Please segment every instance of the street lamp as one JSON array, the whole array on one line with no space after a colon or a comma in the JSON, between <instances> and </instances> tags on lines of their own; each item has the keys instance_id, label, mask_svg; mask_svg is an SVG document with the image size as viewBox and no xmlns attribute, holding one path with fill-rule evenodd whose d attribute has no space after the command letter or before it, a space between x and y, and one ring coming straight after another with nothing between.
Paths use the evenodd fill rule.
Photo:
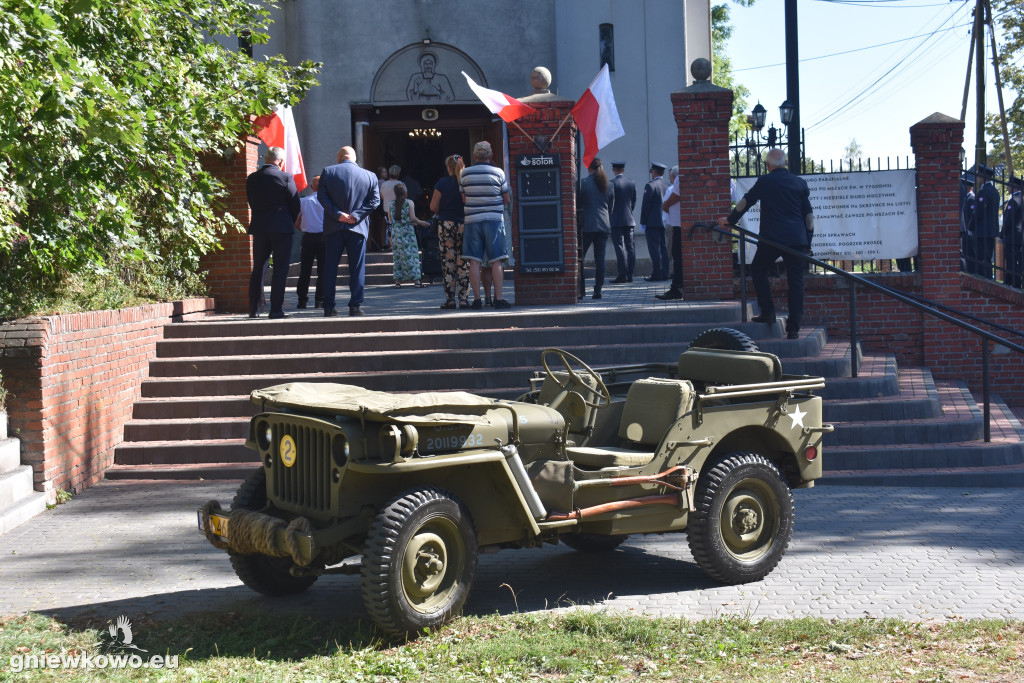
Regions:
<instances>
[{"instance_id":1,"label":"street lamp","mask_svg":"<svg viewBox=\"0 0 1024 683\"><path fill-rule=\"evenodd\" d=\"M767 110L758 102L753 109L750 119L750 127L754 130L758 132L765 126Z\"/></svg>"},{"instance_id":2,"label":"street lamp","mask_svg":"<svg viewBox=\"0 0 1024 683\"><path fill-rule=\"evenodd\" d=\"M737 138L731 146L736 164L738 169L742 161L741 151L745 151L748 165L752 160L756 168L755 174L761 174L763 150L786 146L790 135L789 126L793 123L796 113L796 107L788 98L779 106L779 113L783 128L778 128L772 125L763 133L766 122L767 110L759 101L753 108L747 117L748 131L745 139L741 141Z\"/></svg>"},{"instance_id":3,"label":"street lamp","mask_svg":"<svg viewBox=\"0 0 1024 683\"><path fill-rule=\"evenodd\" d=\"M796 108L787 98L780 106L780 118L783 124L788 128L793 119Z\"/></svg>"}]
</instances>

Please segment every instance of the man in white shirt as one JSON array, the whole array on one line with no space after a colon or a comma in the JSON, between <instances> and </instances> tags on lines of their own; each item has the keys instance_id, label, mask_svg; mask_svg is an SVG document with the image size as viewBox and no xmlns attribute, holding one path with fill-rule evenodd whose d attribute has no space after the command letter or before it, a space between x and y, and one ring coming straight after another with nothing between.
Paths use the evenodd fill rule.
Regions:
<instances>
[{"instance_id":1,"label":"man in white shirt","mask_svg":"<svg viewBox=\"0 0 1024 683\"><path fill-rule=\"evenodd\" d=\"M681 237L680 198L680 181L678 175L678 166L669 171L672 182L663 197L662 207L664 212L664 223L671 236L672 282L669 290L654 297L660 300L683 300L683 273Z\"/></svg>"},{"instance_id":2,"label":"man in white shirt","mask_svg":"<svg viewBox=\"0 0 1024 683\"><path fill-rule=\"evenodd\" d=\"M302 239L300 253L300 272L296 288L298 302L297 308L305 310L308 306L308 291L314 259L317 266L317 280L315 286L315 307L320 308L323 300L322 281L324 269L325 251L323 235L323 218L324 210L317 197L320 176L315 176L310 185L313 193L300 200L300 213L294 226L302 232Z\"/></svg>"}]
</instances>

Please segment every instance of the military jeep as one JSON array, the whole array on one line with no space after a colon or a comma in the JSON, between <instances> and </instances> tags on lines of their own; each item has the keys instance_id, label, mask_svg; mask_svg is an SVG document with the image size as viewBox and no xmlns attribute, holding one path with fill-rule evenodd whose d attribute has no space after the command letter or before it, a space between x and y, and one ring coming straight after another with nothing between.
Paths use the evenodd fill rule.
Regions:
<instances>
[{"instance_id":1,"label":"military jeep","mask_svg":"<svg viewBox=\"0 0 1024 683\"><path fill-rule=\"evenodd\" d=\"M463 392L392 394L339 384L291 383L254 391L250 399L261 411L251 420L247 445L258 452L262 465L241 485L228 512L212 500L199 511L199 525L211 543L227 551L237 576L249 587L268 596L299 593L325 573L360 573L365 608L383 631L402 635L435 626L458 614L468 597L480 552L562 543L580 552L611 551L633 534L686 532L694 560L711 578L730 584L760 580L777 566L791 538L795 516L791 488L810 487L822 475L821 436L833 428L821 423L821 377L783 375L778 357L758 351L748 336L719 328L702 334L672 363L592 368L564 350L546 349L528 391L516 400L498 400Z\"/></svg>"}]
</instances>

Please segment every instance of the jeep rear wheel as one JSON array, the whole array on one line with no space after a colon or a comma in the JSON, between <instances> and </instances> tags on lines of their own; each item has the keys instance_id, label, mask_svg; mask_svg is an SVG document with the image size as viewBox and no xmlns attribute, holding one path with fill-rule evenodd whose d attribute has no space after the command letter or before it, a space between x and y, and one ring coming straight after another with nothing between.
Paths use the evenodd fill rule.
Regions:
<instances>
[{"instance_id":1,"label":"jeep rear wheel","mask_svg":"<svg viewBox=\"0 0 1024 683\"><path fill-rule=\"evenodd\" d=\"M794 508L792 496L776 465L762 455L751 453L734 453L717 462L698 479L695 495L696 511L690 514L688 526L688 543L695 561L709 576L723 583L736 584L760 580L773 570L781 559L792 537L794 518Z\"/></svg>"},{"instance_id":2,"label":"jeep rear wheel","mask_svg":"<svg viewBox=\"0 0 1024 683\"><path fill-rule=\"evenodd\" d=\"M239 579L248 587L264 595L277 596L296 594L305 590L317 580L316 576L295 577L289 571L294 563L290 557L272 557L257 554L243 555L229 551L231 565ZM263 468L259 468L250 475L239 488L232 502L232 509L261 510L266 504L266 475Z\"/></svg>"},{"instance_id":3,"label":"jeep rear wheel","mask_svg":"<svg viewBox=\"0 0 1024 683\"><path fill-rule=\"evenodd\" d=\"M760 350L755 341L743 332L730 328L713 328L700 333L690 344L690 348L718 349L732 351L746 351L755 352Z\"/></svg>"},{"instance_id":4,"label":"jeep rear wheel","mask_svg":"<svg viewBox=\"0 0 1024 683\"><path fill-rule=\"evenodd\" d=\"M367 610L381 629L393 634L402 635L437 626L459 614L469 594L477 563L477 541L472 522L465 507L450 494L437 488L429 487L408 492L393 500L379 512L372 524L364 551L362 575L362 595Z\"/></svg>"},{"instance_id":5,"label":"jeep rear wheel","mask_svg":"<svg viewBox=\"0 0 1024 683\"><path fill-rule=\"evenodd\" d=\"M570 534L564 534L558 537L564 544L577 551L592 553L601 552L607 552L613 550L623 543L629 537L625 535L609 535L586 533L574 533Z\"/></svg>"}]
</instances>

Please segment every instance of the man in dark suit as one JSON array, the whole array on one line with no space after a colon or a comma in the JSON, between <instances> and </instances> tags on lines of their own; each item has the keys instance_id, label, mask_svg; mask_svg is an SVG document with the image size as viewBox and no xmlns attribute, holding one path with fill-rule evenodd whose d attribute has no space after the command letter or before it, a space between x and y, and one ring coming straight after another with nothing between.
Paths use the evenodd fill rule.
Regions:
<instances>
[{"instance_id":1,"label":"man in dark suit","mask_svg":"<svg viewBox=\"0 0 1024 683\"><path fill-rule=\"evenodd\" d=\"M614 194L614 208L611 217L611 237L616 256L617 266L617 277L611 282L616 283L632 282L635 268L634 231L635 221L633 215L636 199L636 184L624 175L625 162L612 162L614 177L612 183Z\"/></svg>"},{"instance_id":2,"label":"man in dark suit","mask_svg":"<svg viewBox=\"0 0 1024 683\"><path fill-rule=\"evenodd\" d=\"M761 202L759 234L763 237L800 252L806 252L810 246L814 230L814 215L809 200L809 188L805 180L787 170L785 151L775 147L766 156L767 174L760 177L739 202L729 216L718 219L719 226L724 229L737 223L740 217L756 203ZM789 313L786 325L788 339L798 339L802 319L804 294L803 289L804 264L800 257L785 253L776 247L765 243L759 243L749 269L761 312L752 322L775 323L775 311L767 273L779 257L783 259L787 276Z\"/></svg>"},{"instance_id":3,"label":"man in dark suit","mask_svg":"<svg viewBox=\"0 0 1024 683\"><path fill-rule=\"evenodd\" d=\"M984 182L977 194L975 206L975 217L976 223L973 236L974 246L974 271L968 271L989 279L993 278L993 265L995 245L995 241L1000 231L999 218L1000 199L999 194L992 181L994 176L993 170L987 166L981 165L976 168L976 174Z\"/></svg>"},{"instance_id":4,"label":"man in dark suit","mask_svg":"<svg viewBox=\"0 0 1024 683\"><path fill-rule=\"evenodd\" d=\"M665 281L669 279L669 258L666 241L665 228L662 216L662 199L668 185L662 176L666 169L665 165L658 163L652 163L650 171L651 181L646 184L643 195L640 222L645 229L647 245L652 265L652 275L646 279L650 281Z\"/></svg>"},{"instance_id":5,"label":"man in dark suit","mask_svg":"<svg viewBox=\"0 0 1024 683\"><path fill-rule=\"evenodd\" d=\"M299 214L300 202L293 176L282 171L284 160L284 150L279 147L270 147L267 152L264 166L248 176L246 183L247 199L252 214L247 233L252 235L253 268L249 283L249 318L258 318L259 305L263 294L263 273L269 259L273 254L273 275L269 318L274 319L287 317L283 311L283 303L290 260L292 239L295 229L294 224Z\"/></svg>"},{"instance_id":6,"label":"man in dark suit","mask_svg":"<svg viewBox=\"0 0 1024 683\"><path fill-rule=\"evenodd\" d=\"M323 305L325 317L335 316L337 274L342 253L348 252L350 298L349 305L349 316L361 316L365 281L365 254L369 215L381 203L377 176L356 165L356 153L352 147L344 146L338 153L338 163L322 170L317 195L324 210L324 234L326 261Z\"/></svg>"}]
</instances>

